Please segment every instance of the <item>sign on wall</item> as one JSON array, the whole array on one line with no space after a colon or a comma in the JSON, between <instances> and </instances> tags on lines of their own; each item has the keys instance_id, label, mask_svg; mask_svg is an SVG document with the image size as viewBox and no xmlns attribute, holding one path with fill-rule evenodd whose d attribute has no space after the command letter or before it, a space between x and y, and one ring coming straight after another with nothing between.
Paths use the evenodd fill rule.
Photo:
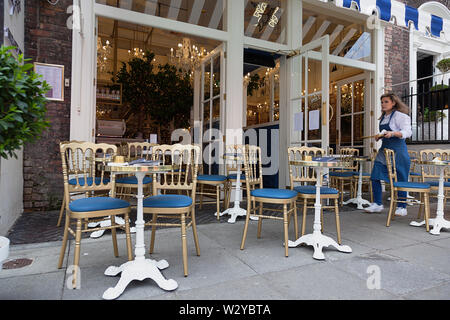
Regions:
<instances>
[{"instance_id":1,"label":"sign on wall","mask_svg":"<svg viewBox=\"0 0 450 320\"><path fill-rule=\"evenodd\" d=\"M46 94L47 99L51 101L64 101L64 66L62 65L47 64L36 62L34 64L34 71L38 74L42 75L44 80L52 87Z\"/></svg>"}]
</instances>

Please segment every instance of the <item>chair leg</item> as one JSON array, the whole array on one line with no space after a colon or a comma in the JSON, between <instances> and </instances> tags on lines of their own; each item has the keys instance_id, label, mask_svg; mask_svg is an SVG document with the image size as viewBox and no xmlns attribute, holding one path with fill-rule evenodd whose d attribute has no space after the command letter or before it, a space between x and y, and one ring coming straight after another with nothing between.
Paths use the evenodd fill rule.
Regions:
<instances>
[{"instance_id":1,"label":"chair leg","mask_svg":"<svg viewBox=\"0 0 450 320\"><path fill-rule=\"evenodd\" d=\"M195 206L192 206L191 212L192 230L193 230L194 242L195 243L197 256L200 256L200 251L198 235L197 230L195 214Z\"/></svg>"},{"instance_id":2,"label":"chair leg","mask_svg":"<svg viewBox=\"0 0 450 320\"><path fill-rule=\"evenodd\" d=\"M260 217L259 216L258 222L257 233L257 237L258 239L261 238L262 222L263 219ZM261 201L259 204L259 215L262 215L263 211L263 204Z\"/></svg>"},{"instance_id":3,"label":"chair leg","mask_svg":"<svg viewBox=\"0 0 450 320\"><path fill-rule=\"evenodd\" d=\"M303 236L305 234L306 222L307 206L307 200L306 198L302 199L304 200L303 205L303 214L302 227L302 231L301 235Z\"/></svg>"},{"instance_id":4,"label":"chair leg","mask_svg":"<svg viewBox=\"0 0 450 320\"><path fill-rule=\"evenodd\" d=\"M112 227L111 231L113 244L114 252L115 257L119 257L117 241L117 237L116 228L117 226L115 222L115 216L113 215L112 214L110 218L111 220L111 225Z\"/></svg>"},{"instance_id":5,"label":"chair leg","mask_svg":"<svg viewBox=\"0 0 450 320\"><path fill-rule=\"evenodd\" d=\"M430 194L426 193L424 194L425 202L425 217L426 231L429 232L429 226L430 212L429 195Z\"/></svg>"},{"instance_id":6,"label":"chair leg","mask_svg":"<svg viewBox=\"0 0 450 320\"><path fill-rule=\"evenodd\" d=\"M249 221L251 210L251 204L252 202L250 198L248 198L247 201L247 210L245 223L243 232L243 236L241 241L241 245L240 249L243 250L245 245L246 238L248 229Z\"/></svg>"},{"instance_id":7,"label":"chair leg","mask_svg":"<svg viewBox=\"0 0 450 320\"><path fill-rule=\"evenodd\" d=\"M343 202L344 188L344 184L342 179L340 179L340 183L341 199L341 206L343 206Z\"/></svg>"},{"instance_id":8,"label":"chair leg","mask_svg":"<svg viewBox=\"0 0 450 320\"><path fill-rule=\"evenodd\" d=\"M216 188L216 206L217 212L216 210L217 214L216 214L217 216L217 221L220 221L220 185L217 185Z\"/></svg>"},{"instance_id":9,"label":"chair leg","mask_svg":"<svg viewBox=\"0 0 450 320\"><path fill-rule=\"evenodd\" d=\"M181 231L182 249L183 267L184 271L184 275L185 277L188 276L188 269L187 252L187 248L186 229L186 214L184 213L182 214L181 215Z\"/></svg>"},{"instance_id":10,"label":"chair leg","mask_svg":"<svg viewBox=\"0 0 450 320\"><path fill-rule=\"evenodd\" d=\"M62 267L63 262L66 249L67 245L68 235L69 231L68 231L70 223L70 217L68 213L66 213L65 223L64 230L64 234L62 242L62 248L61 246L60 256L58 264L58 269L61 269Z\"/></svg>"},{"instance_id":11,"label":"chair leg","mask_svg":"<svg viewBox=\"0 0 450 320\"><path fill-rule=\"evenodd\" d=\"M422 193L420 193L420 203L418 212L418 216L417 218L419 221L422 215L422 209L424 205L424 194Z\"/></svg>"},{"instance_id":12,"label":"chair leg","mask_svg":"<svg viewBox=\"0 0 450 320\"><path fill-rule=\"evenodd\" d=\"M152 254L154 250L155 237L156 231L157 214L153 214L152 221L152 229L151 238L150 249L149 253Z\"/></svg>"},{"instance_id":13,"label":"chair leg","mask_svg":"<svg viewBox=\"0 0 450 320\"><path fill-rule=\"evenodd\" d=\"M284 204L283 207L283 215L284 233L284 240L285 252L285 256L288 257L288 221L287 208L287 204ZM261 221L261 218L260 219Z\"/></svg>"},{"instance_id":14,"label":"chair leg","mask_svg":"<svg viewBox=\"0 0 450 320\"><path fill-rule=\"evenodd\" d=\"M61 225L62 217L64 212L65 206L65 197L63 197L62 203L59 216L57 224L57 227L60 227Z\"/></svg>"},{"instance_id":15,"label":"chair leg","mask_svg":"<svg viewBox=\"0 0 450 320\"><path fill-rule=\"evenodd\" d=\"M371 203L375 202L374 201L373 197L373 193L372 184L370 180L369 181L369 188Z\"/></svg>"},{"instance_id":16,"label":"chair leg","mask_svg":"<svg viewBox=\"0 0 450 320\"><path fill-rule=\"evenodd\" d=\"M295 239L297 239L299 238L298 229L298 219L297 212L296 199L291 205L291 209L294 209L293 213L294 215L294 225L295 235Z\"/></svg>"},{"instance_id":17,"label":"chair leg","mask_svg":"<svg viewBox=\"0 0 450 320\"><path fill-rule=\"evenodd\" d=\"M392 218L393 206L395 201L394 196L394 192L391 191L391 196L390 205L387 221L386 226L389 227L390 225L391 220Z\"/></svg>"},{"instance_id":18,"label":"chair leg","mask_svg":"<svg viewBox=\"0 0 450 320\"><path fill-rule=\"evenodd\" d=\"M128 261L132 261L133 260L132 251L132 247L130 230L129 213L127 213L124 215L125 221L125 225L126 241L127 249Z\"/></svg>"},{"instance_id":19,"label":"chair leg","mask_svg":"<svg viewBox=\"0 0 450 320\"><path fill-rule=\"evenodd\" d=\"M339 208L338 203L338 199L335 199L334 203L335 205L335 214L336 224L337 236L338 244L341 245L341 236L340 223Z\"/></svg>"},{"instance_id":20,"label":"chair leg","mask_svg":"<svg viewBox=\"0 0 450 320\"><path fill-rule=\"evenodd\" d=\"M203 204L203 192L204 186L202 185L204 184L200 185L200 203L199 208L201 211Z\"/></svg>"},{"instance_id":21,"label":"chair leg","mask_svg":"<svg viewBox=\"0 0 450 320\"><path fill-rule=\"evenodd\" d=\"M76 286L78 278L79 263L80 259L81 243L81 241L82 219L77 219L76 236L75 242L74 263L74 271L72 285L73 283L73 288L76 288Z\"/></svg>"}]
</instances>

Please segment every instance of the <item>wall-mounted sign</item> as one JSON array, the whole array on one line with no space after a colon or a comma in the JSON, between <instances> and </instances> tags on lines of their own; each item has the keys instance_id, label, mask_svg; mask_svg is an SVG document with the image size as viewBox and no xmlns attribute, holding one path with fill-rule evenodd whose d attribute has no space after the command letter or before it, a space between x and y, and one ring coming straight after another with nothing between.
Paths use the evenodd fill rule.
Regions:
<instances>
[{"instance_id":1,"label":"wall-mounted sign","mask_svg":"<svg viewBox=\"0 0 450 320\"><path fill-rule=\"evenodd\" d=\"M38 74L42 75L44 80L51 86L51 89L47 92L46 96L48 100L55 101L64 101L64 66L62 65L47 64L36 62L34 64L34 71Z\"/></svg>"}]
</instances>

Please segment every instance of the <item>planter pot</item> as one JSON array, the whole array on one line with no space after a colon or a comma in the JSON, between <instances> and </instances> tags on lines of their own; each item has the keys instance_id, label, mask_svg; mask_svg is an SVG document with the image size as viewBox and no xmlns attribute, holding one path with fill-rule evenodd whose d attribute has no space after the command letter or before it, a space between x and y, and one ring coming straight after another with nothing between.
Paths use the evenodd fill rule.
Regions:
<instances>
[{"instance_id":1,"label":"planter pot","mask_svg":"<svg viewBox=\"0 0 450 320\"><path fill-rule=\"evenodd\" d=\"M9 254L9 249L10 243L9 239L4 237L0 237L0 270L2 270L2 266L4 261L8 258Z\"/></svg>"}]
</instances>

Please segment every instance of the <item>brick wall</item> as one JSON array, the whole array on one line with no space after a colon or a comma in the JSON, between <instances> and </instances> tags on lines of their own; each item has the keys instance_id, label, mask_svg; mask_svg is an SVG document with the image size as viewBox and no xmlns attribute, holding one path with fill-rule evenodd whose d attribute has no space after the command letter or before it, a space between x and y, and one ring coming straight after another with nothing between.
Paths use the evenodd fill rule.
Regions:
<instances>
[{"instance_id":1,"label":"brick wall","mask_svg":"<svg viewBox=\"0 0 450 320\"><path fill-rule=\"evenodd\" d=\"M26 144L24 148L24 211L55 209L59 206L63 195L63 183L61 169L61 160L59 152L59 141L69 140L70 128L70 105L71 95L70 88L65 88L64 96L65 102L48 102L47 107L47 117L50 122L51 126L38 141L32 144ZM72 31L67 28L66 22L69 16L66 12L68 6L72 5L73 0L61 0L54 6L43 0L27 0L25 4L25 56L32 59L32 62L37 62L64 65L65 69L64 78L71 78L72 42Z\"/></svg>"}]
</instances>

